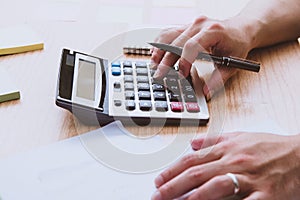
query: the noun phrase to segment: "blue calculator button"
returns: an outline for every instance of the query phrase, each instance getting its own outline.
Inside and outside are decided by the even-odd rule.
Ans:
[[[117,67],[120,68],[121,66],[120,62],[114,62],[110,65],[113,67]]]
[[[119,67],[112,67],[111,69],[113,77],[114,76],[120,76],[121,74],[121,68]]]

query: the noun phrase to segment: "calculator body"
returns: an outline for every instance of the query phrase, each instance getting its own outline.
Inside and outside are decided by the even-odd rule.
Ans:
[[[137,59],[121,59],[110,62],[107,60],[86,54],[66,49],[63,49],[61,59],[57,87],[56,104],[61,107],[66,109],[73,113],[79,120],[88,125],[105,125],[116,120],[120,120],[124,123],[130,125],[146,125],[153,124],[182,125],[205,125],[209,119],[209,114],[206,102],[202,92],[201,87],[195,88],[192,86],[194,81],[190,77],[186,79],[179,78],[177,70],[172,68],[166,77],[162,80],[155,80],[151,77],[155,71],[151,69],[149,61]]]

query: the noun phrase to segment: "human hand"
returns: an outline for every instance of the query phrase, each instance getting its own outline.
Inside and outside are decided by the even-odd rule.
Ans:
[[[213,137],[197,139],[191,142],[193,149],[198,150],[211,147],[210,152],[201,156],[201,151],[190,154],[182,158],[178,163],[161,173],[155,180],[157,191],[152,198],[152,200],[165,200],[177,198],[193,190],[194,190],[188,198],[188,200],[205,200],[222,199],[234,195],[234,185],[232,180],[224,174],[231,173],[235,174],[239,183],[240,189],[237,196],[245,200],[266,200],[299,199],[300,193],[300,150],[299,146],[300,142],[300,135],[294,136],[280,136],[271,134],[257,133],[238,133],[225,134],[219,138]]]
[[[210,19],[205,17],[198,17],[194,23],[180,28],[166,29],[156,38],[155,42],[165,43],[169,43],[173,45],[183,47],[183,52],[181,58],[178,56],[168,52],[167,53],[154,47],[151,60],[157,68],[157,70],[153,77],[157,79],[163,78],[169,70],[176,62],[179,58],[179,71],[185,78],[189,74],[192,64],[199,52],[206,52],[222,56],[233,56],[245,58],[251,49],[251,41],[249,37],[240,22],[234,19],[234,23],[230,20],[219,21]],[[231,76],[238,70],[226,67],[216,66],[217,67],[210,78],[203,87],[203,92],[207,99],[210,99],[214,93],[218,91]]]

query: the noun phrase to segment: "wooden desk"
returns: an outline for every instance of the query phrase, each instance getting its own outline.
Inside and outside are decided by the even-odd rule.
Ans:
[[[4,103],[0,104],[0,158],[44,145],[85,132],[98,127],[88,127],[81,124],[67,111],[55,106],[55,94],[61,48],[68,47],[86,52],[89,52],[99,44],[113,35],[127,28],[127,24],[112,24],[94,23],[80,22],[44,21],[29,23],[45,40],[45,49],[40,51],[0,57],[0,67],[6,68],[13,77],[21,92],[21,100]],[[213,131],[249,130],[255,126],[259,127],[276,125],[281,130],[288,133],[296,133],[300,131],[300,93],[298,92],[300,68],[300,50],[299,43],[295,41],[282,44],[252,52],[250,57],[262,63],[262,68],[259,74],[240,72],[227,83],[225,89],[225,95],[219,95],[209,103],[211,118],[210,123],[204,127],[188,127],[180,129],[181,133],[195,131],[202,133]],[[127,128],[138,135],[142,131],[151,132],[156,131],[166,134],[179,132],[177,127],[167,127],[157,130],[150,128]]]

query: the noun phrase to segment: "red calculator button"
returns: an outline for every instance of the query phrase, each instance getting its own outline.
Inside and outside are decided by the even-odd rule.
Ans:
[[[186,104],[186,108],[188,112],[200,112],[200,108],[198,104],[194,102],[187,102]]]
[[[183,103],[181,102],[171,102],[170,106],[171,104],[171,110],[174,112],[182,112],[184,109]]]

